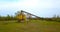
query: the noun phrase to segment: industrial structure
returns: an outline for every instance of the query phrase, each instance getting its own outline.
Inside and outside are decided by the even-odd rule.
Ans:
[[[16,16],[18,20],[18,22],[22,22],[29,21],[33,18],[31,17],[34,16],[37,18],[41,18],[35,15],[22,10],[19,12],[18,12]]]

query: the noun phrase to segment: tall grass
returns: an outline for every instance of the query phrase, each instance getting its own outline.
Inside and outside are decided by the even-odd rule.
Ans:
[[[0,32],[60,32],[60,22],[55,22],[42,20],[32,20],[27,23],[26,22],[22,23],[15,23],[18,21],[0,21]],[[7,23],[7,24],[6,25],[6,23]]]

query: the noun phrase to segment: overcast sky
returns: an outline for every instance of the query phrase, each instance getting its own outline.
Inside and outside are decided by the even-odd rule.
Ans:
[[[8,14],[10,15],[14,15],[15,13],[16,12],[22,10],[23,10],[36,15],[42,17],[51,17],[56,14],[56,15],[60,15],[60,0],[0,0],[0,15],[4,16]]]

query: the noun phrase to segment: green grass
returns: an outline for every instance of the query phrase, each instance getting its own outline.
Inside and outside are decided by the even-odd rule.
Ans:
[[[23,23],[15,23],[18,21],[0,21],[0,32],[60,32],[60,22],[58,22],[54,21],[56,22],[48,21],[36,20],[31,20],[30,22],[26,23],[27,22]]]

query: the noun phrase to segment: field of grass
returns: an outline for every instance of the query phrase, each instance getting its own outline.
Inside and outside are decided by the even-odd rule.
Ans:
[[[30,22],[26,23],[27,22],[23,23],[17,23],[17,21],[0,21],[0,32],[60,32],[60,22],[53,22],[55,21],[51,22],[53,21],[49,21],[37,20],[31,20]]]

